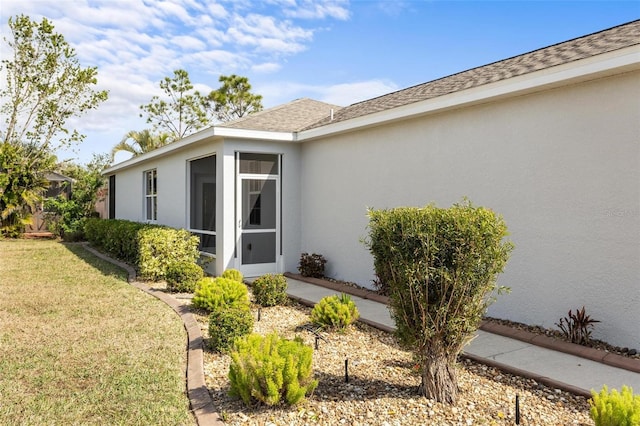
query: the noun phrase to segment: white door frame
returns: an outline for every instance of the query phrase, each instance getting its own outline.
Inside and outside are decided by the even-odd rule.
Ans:
[[[280,183],[281,155],[277,154],[278,162],[278,174],[274,175],[247,173],[240,173],[240,153],[236,153],[236,183],[235,187],[236,195],[236,208],[235,212],[236,232],[236,241],[235,266],[245,277],[254,277],[269,273],[278,273],[282,272],[281,238],[281,187]],[[275,208],[276,212],[275,223],[275,228],[261,229],[243,229],[243,201],[248,194],[243,193],[243,181],[247,180],[275,181]],[[242,245],[243,235],[255,233],[266,233],[272,231],[275,235],[275,262],[269,263],[243,264],[243,249]]]

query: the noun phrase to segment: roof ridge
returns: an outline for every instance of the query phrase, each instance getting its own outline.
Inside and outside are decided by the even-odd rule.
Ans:
[[[440,81],[455,76],[500,63],[506,62],[517,58],[533,54],[537,52],[573,42],[602,33],[611,31],[617,28],[624,27],[634,23],[640,23],[640,19],[625,23],[591,33],[560,42],[549,45],[516,55],[491,62],[471,68],[443,76],[429,81],[416,84],[381,95],[354,103],[349,105],[349,107],[354,106],[401,92],[419,87],[428,84]],[[640,38],[638,42],[633,44],[640,44]]]

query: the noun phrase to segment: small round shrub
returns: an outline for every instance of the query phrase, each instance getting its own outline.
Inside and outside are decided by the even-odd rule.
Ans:
[[[179,261],[170,264],[167,268],[165,274],[165,279],[167,283],[167,287],[169,291],[178,292],[194,292],[196,284],[204,275],[203,269],[195,263],[186,261]]]
[[[192,305],[197,308],[205,309],[211,312],[223,306],[236,306],[240,305],[249,306],[248,290],[245,284],[229,279],[220,277],[214,278],[206,277],[198,281],[192,301]]]
[[[266,307],[274,306],[283,304],[288,300],[286,291],[287,287],[287,282],[285,277],[281,274],[266,274],[255,280],[252,284],[253,295],[257,304]]]
[[[236,340],[231,354],[231,362],[229,370],[230,392],[231,396],[239,396],[246,405],[265,404],[273,407],[283,402],[290,405],[299,403],[316,388],[318,381],[312,378],[312,359],[313,349],[309,346],[304,345],[303,341],[298,336],[293,340],[281,339],[275,332],[264,337],[258,334],[252,334]]]
[[[339,296],[335,295],[326,297],[317,302],[311,312],[311,322],[327,329],[345,330],[349,325],[358,319],[359,313],[355,304],[347,294],[342,294]]]
[[[223,278],[231,279],[239,282],[243,282],[243,278],[244,278],[242,274],[239,270],[235,269],[226,269],[221,276]]]
[[[213,350],[219,352],[224,352],[230,349],[235,339],[251,333],[253,329],[254,321],[253,315],[248,307],[234,306],[228,307],[224,306],[215,310],[209,315],[209,335],[208,346]]]
[[[298,269],[301,275],[307,277],[322,278],[324,275],[324,268],[327,261],[321,254],[315,254],[317,253],[310,254],[306,253],[302,253],[300,259]]]

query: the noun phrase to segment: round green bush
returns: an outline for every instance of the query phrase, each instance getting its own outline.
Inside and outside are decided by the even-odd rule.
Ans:
[[[253,329],[254,319],[252,314],[248,307],[233,306],[229,307],[225,306],[215,310],[209,315],[209,336],[208,345],[210,349],[219,352],[225,352],[231,347],[235,339],[251,333]]]
[[[358,319],[359,313],[355,304],[347,294],[342,294],[339,296],[335,295],[326,297],[317,302],[311,312],[311,322],[327,329],[345,330],[349,325]]]
[[[239,270],[235,269],[226,269],[221,276],[223,278],[231,279],[239,282],[243,282],[243,278],[244,278],[242,274]]]
[[[168,291],[179,292],[194,292],[196,284],[204,275],[203,269],[195,263],[186,261],[179,261],[170,264],[167,268],[165,273],[165,277],[167,284]]]
[[[243,305],[247,307],[250,305],[247,286],[242,283],[231,279],[219,277],[215,278],[205,277],[197,282],[195,292],[192,301],[192,305],[197,308],[205,309],[211,312],[223,306],[234,306]]]
[[[257,304],[266,307],[274,306],[283,304],[288,300],[286,291],[287,287],[287,282],[285,277],[281,274],[266,274],[255,280],[252,284],[253,295]]]

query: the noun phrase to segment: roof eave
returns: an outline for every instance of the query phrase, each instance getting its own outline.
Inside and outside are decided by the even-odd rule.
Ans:
[[[121,170],[129,168],[142,163],[168,155],[185,147],[209,139],[215,140],[228,139],[240,139],[263,140],[285,142],[295,141],[296,135],[290,132],[276,132],[251,130],[232,128],[226,128],[213,126],[188,136],[178,141],[169,144],[144,154],[129,159],[105,169],[102,173],[104,175],[109,175]]]
[[[303,142],[359,129],[376,126],[393,121],[403,120],[419,116],[486,102],[496,99],[521,95],[560,86],[640,69],[640,44],[599,55],[488,84],[417,102],[395,108],[350,119],[299,132],[298,141]]]

